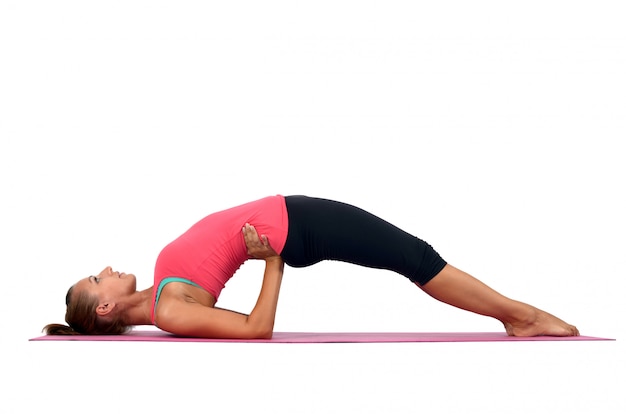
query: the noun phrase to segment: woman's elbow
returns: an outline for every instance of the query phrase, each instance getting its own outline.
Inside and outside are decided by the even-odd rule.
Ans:
[[[264,333],[257,339],[261,339],[268,340],[272,339],[273,335],[273,331],[269,331],[269,332]]]
[[[260,321],[256,320],[252,320],[248,317],[248,327],[246,336],[250,339],[271,339],[273,335],[273,323],[264,323]]]
[[[261,329],[260,329],[255,332],[255,339],[262,339],[267,340],[272,339],[273,335],[273,327],[265,327]]]

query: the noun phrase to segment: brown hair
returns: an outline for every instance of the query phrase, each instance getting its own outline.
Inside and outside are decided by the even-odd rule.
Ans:
[[[79,292],[75,295],[71,286],[66,295],[66,307],[67,305],[65,320],[69,326],[61,324],[49,324],[44,327],[43,331],[48,335],[113,335],[122,334],[130,330],[131,327],[127,324],[121,316],[113,316],[107,319],[98,317],[96,310],[98,303],[97,299],[85,292]]]

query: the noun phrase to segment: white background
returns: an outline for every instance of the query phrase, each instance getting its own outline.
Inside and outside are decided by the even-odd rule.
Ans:
[[[626,30],[620,1],[435,2],[365,1],[162,2],[164,1],[3,1],[0,7],[0,209],[2,379],[1,412],[30,413],[55,407],[63,412],[230,412],[299,413],[624,412],[624,297],[624,140],[626,129]],[[27,342],[47,323],[63,321],[65,292],[72,283],[107,266],[137,275],[139,289],[149,288],[155,258],[162,247],[205,214],[276,193],[321,196],[356,204],[429,241],[449,262],[469,272],[506,295],[529,302],[577,325],[584,335],[618,338],[616,342],[293,345]],[[276,331],[502,331],[498,322],[437,303],[396,274],[325,262],[312,268],[286,270],[276,323]],[[224,289],[219,305],[248,313],[253,306],[260,284],[263,265],[248,261]]]

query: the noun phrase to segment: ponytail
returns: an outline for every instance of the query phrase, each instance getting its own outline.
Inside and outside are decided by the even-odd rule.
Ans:
[[[44,327],[43,332],[47,335],[80,335],[80,333],[76,331],[68,325],[60,324],[49,324]]]

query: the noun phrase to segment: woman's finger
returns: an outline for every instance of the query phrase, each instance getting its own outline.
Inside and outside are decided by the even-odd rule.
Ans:
[[[260,239],[256,230],[253,226],[248,223],[246,223],[246,224],[242,229],[244,236],[244,241],[245,241],[247,245],[259,246],[265,244]]]

